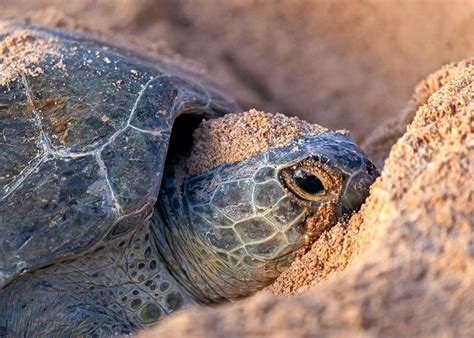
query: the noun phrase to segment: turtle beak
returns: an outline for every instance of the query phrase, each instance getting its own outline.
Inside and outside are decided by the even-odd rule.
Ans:
[[[358,210],[368,196],[370,191],[370,187],[375,181],[380,174],[374,164],[364,157],[364,165],[356,171],[352,173],[346,181],[344,190],[342,194],[340,206],[337,211],[337,215],[338,217]]]
[[[335,210],[337,218],[358,210],[369,195],[370,187],[379,175],[379,172],[373,163],[368,159],[364,153],[353,141],[350,137],[336,132],[324,134],[320,139],[315,138],[311,143],[311,153],[322,158],[327,158],[326,163],[333,167],[334,171],[339,171],[343,180],[343,185],[341,189],[340,198],[338,205]]]

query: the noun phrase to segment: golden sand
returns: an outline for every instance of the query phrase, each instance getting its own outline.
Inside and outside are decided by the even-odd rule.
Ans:
[[[226,115],[222,118],[204,121],[194,133],[194,148],[188,164],[189,174],[197,174],[226,163],[231,163],[244,160],[270,148],[279,147],[289,144],[296,136],[307,134],[318,135],[327,132],[327,129],[315,124],[311,124],[296,117],[291,117],[281,114],[271,114],[252,109],[246,113],[230,114]]]

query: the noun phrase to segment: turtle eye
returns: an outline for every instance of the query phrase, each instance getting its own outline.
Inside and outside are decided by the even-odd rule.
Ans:
[[[302,170],[297,170],[293,172],[293,177],[297,186],[307,194],[312,195],[319,195],[324,193],[325,189],[323,184],[319,178],[315,175]]]
[[[316,171],[309,168],[286,168],[281,173],[282,180],[285,185],[293,194],[302,199],[309,201],[320,201],[325,198],[327,194],[327,190],[322,180]]]

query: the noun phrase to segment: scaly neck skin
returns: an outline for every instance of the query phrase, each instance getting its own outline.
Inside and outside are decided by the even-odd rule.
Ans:
[[[159,195],[152,217],[150,226],[160,255],[165,262],[169,271],[182,287],[192,295],[197,302],[204,304],[214,303],[226,298],[222,296],[218,287],[224,283],[221,279],[214,283],[215,276],[210,278],[206,273],[205,265],[212,265],[211,261],[215,260],[214,253],[200,241],[199,236],[194,231],[190,223],[188,211],[177,188],[180,184],[176,177],[176,172],[184,170],[185,158],[174,158],[167,161]]]
[[[285,255],[279,260],[271,260],[257,267],[249,265],[231,262],[213,247],[209,243],[197,229],[199,220],[193,220],[186,201],[177,189],[182,183],[176,178],[172,165],[162,180],[160,195],[156,204],[151,226],[158,249],[173,277],[199,302],[204,304],[217,303],[225,300],[243,298],[263,288],[276,278],[277,265],[287,266],[292,259],[291,255]]]
[[[183,213],[178,212],[176,222],[172,221],[163,213],[166,213],[158,201],[158,206],[155,210],[152,220],[152,229],[158,250],[162,258],[166,263],[168,269],[175,279],[194,297],[196,301],[205,304],[217,302],[226,298],[222,296],[219,291],[219,285],[203,273],[203,267],[200,263],[208,263],[210,258],[205,252],[210,249],[203,246],[199,247],[200,241],[184,227],[180,230],[178,226],[181,224],[187,224]],[[200,253],[202,257],[196,257]]]
[[[159,202],[152,219],[152,230],[158,250],[171,274],[177,281],[198,303],[207,304],[217,303],[227,300],[234,300],[251,295],[266,286],[277,277],[275,265],[279,264],[285,269],[295,257],[289,254],[276,261],[268,262],[268,265],[261,266],[257,273],[249,267],[242,267],[238,268],[230,265],[196,233],[192,229],[183,212],[178,212],[181,223],[170,222],[164,214],[168,214],[170,209],[163,209]],[[261,278],[254,278],[259,274]]]

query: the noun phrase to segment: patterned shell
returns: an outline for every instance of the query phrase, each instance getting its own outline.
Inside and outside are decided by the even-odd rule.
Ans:
[[[89,37],[52,30],[11,24],[4,26],[0,34],[0,42],[13,41],[26,32],[28,40],[39,42],[44,51],[38,58],[28,59],[20,47],[8,52],[18,60],[0,68],[0,288],[21,272],[43,266],[55,261],[85,252],[99,242],[119,236],[149,217],[158,194],[172,126],[176,116],[185,112],[196,112],[210,117],[237,110],[236,105],[206,81],[174,65],[135,54],[127,49],[109,45]]]

